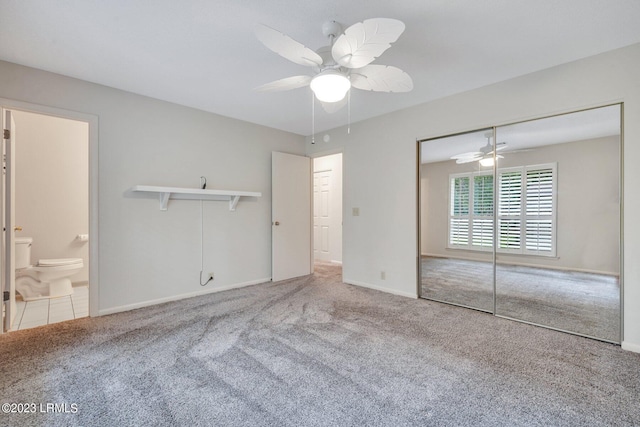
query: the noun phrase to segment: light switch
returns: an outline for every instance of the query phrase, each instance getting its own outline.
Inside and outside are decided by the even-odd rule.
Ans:
[[[359,208],[357,207],[353,207],[352,210],[352,216],[359,216]]]

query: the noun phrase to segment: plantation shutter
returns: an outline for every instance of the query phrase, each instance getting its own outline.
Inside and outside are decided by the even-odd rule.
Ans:
[[[494,195],[493,186],[493,175],[480,175],[474,177],[473,200],[472,240],[472,246],[492,247],[493,243],[493,199]]]
[[[526,246],[525,251],[543,254],[548,254],[554,251],[553,233],[554,223],[554,169],[550,167],[538,168],[526,170],[526,223],[525,230]]]
[[[498,240],[500,249],[515,250],[520,250],[521,246],[521,235],[522,193],[522,171],[516,171],[500,172],[499,178],[498,217],[498,229],[499,233]]]
[[[450,198],[451,204],[449,231],[449,244],[456,246],[463,245],[465,246],[469,244],[469,205],[470,197],[469,176],[462,177],[453,177],[450,184],[451,192]]]

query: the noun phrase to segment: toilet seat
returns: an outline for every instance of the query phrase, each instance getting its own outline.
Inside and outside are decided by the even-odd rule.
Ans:
[[[83,264],[83,260],[80,258],[65,258],[61,259],[42,259],[37,262],[37,267],[54,267],[67,266],[79,264]]]

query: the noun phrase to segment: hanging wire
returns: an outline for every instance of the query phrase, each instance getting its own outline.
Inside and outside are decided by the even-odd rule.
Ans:
[[[348,126],[347,133],[350,134],[351,112],[350,114],[351,108],[351,88],[349,88],[347,96],[348,96]]]
[[[312,111],[312,137],[311,144],[315,144],[315,104],[314,95],[313,91],[311,91]]]
[[[213,279],[210,275],[206,282],[202,283],[202,276],[204,268],[204,222],[203,201],[204,200],[200,199],[200,232],[201,230],[200,247],[201,261],[200,266],[201,266],[199,279],[199,283],[202,287],[206,285]],[[202,176],[200,178],[200,184],[202,189],[206,189],[207,182],[206,177]]]
[[[201,262],[200,277],[199,282],[201,286],[207,285],[212,279],[210,276],[207,281],[203,283],[202,281],[202,277],[204,266],[204,232],[203,205],[203,201],[201,198],[200,203],[201,235],[200,247],[201,257]],[[206,185],[206,177],[205,179],[205,187]]]

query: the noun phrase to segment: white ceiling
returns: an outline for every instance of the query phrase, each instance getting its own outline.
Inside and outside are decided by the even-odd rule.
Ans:
[[[406,25],[405,34],[374,63],[396,66],[411,74],[415,89],[410,93],[387,94],[353,90],[350,120],[358,121],[628,45],[640,42],[640,0],[398,0],[326,0],[322,1],[266,0],[0,0],[0,59],[50,71],[251,122],[305,135],[311,134],[311,96],[308,87],[280,93],[255,93],[252,88],[274,80],[307,72],[308,68],[291,63],[265,48],[256,38],[253,31],[256,24],[262,23],[279,30],[313,49],[327,45],[320,28],[326,20],[335,20],[346,26],[372,17],[386,17],[402,20]],[[346,107],[331,115],[316,107],[316,133],[348,123]]]

